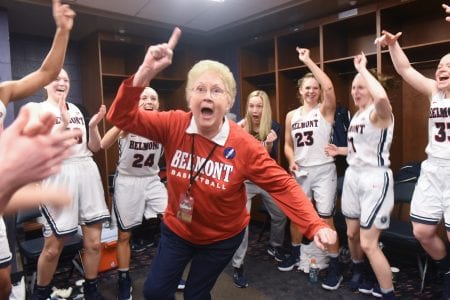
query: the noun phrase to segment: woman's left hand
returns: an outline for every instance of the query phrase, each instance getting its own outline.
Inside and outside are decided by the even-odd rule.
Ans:
[[[89,123],[89,127],[92,128],[96,127],[101,120],[102,120],[106,113],[106,107],[105,105],[101,105],[98,113],[92,116]]]
[[[265,141],[266,145],[268,143],[272,143],[277,139],[277,135],[275,131],[273,130],[271,130],[267,136]]]
[[[336,243],[337,238],[337,234],[336,231],[326,227],[327,228],[322,228],[317,231],[317,232],[314,236],[314,241],[317,246],[322,250],[327,250],[328,246],[328,245],[332,245]]]

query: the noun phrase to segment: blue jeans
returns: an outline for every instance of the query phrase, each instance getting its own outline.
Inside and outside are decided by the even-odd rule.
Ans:
[[[153,259],[148,276],[144,284],[144,293],[145,299],[175,299],[174,295],[177,289],[178,282],[181,278],[187,264],[191,261],[190,271],[186,281],[186,287],[184,291],[184,299],[211,299],[210,293],[218,277],[230,261],[234,253],[239,246],[243,238],[244,230],[235,236],[225,240],[205,245],[199,245],[193,244],[179,237],[161,222],[161,236],[156,255]]]

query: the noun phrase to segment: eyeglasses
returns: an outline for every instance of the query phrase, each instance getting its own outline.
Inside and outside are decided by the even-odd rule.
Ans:
[[[226,92],[226,91],[219,87],[216,86],[209,89],[209,92],[212,99],[218,99],[223,98]],[[207,87],[203,85],[200,85],[192,89],[192,90],[196,95],[201,96],[206,96],[208,92],[208,88]]]

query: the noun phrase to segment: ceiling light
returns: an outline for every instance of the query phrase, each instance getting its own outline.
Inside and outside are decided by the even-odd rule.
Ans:
[[[219,3],[222,3],[226,1],[224,0],[209,0],[211,1]]]

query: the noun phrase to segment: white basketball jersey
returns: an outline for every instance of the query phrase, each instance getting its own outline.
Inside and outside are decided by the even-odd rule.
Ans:
[[[450,98],[446,97],[443,91],[433,95],[430,108],[428,127],[428,144],[425,150],[428,156],[445,159],[450,159]]]
[[[124,137],[119,139],[119,161],[117,169],[119,174],[135,176],[151,176],[158,175],[159,172],[159,168],[158,164],[163,152],[162,145],[158,143],[134,134],[129,133]]]
[[[3,102],[0,99],[0,133],[2,132],[3,128],[4,121],[6,116],[6,108]]]
[[[347,161],[349,165],[359,167],[370,166],[379,167],[383,166],[388,168],[390,165],[389,153],[393,135],[394,122],[387,128],[383,129],[374,126],[370,120],[370,113],[375,109],[374,104],[370,104],[364,111],[357,112],[350,122],[348,133],[348,150]]]
[[[76,144],[71,148],[72,154],[70,157],[74,158],[77,157],[82,157],[93,156],[92,152],[88,149],[87,144],[88,145],[86,128],[85,121],[84,117],[80,110],[72,103],[68,103],[69,120],[68,129],[72,130],[76,130],[81,132],[81,136]],[[60,125],[61,121],[61,117],[60,110],[57,104],[54,104],[48,101],[43,102],[39,103],[40,107],[40,113],[47,112],[47,111],[52,113],[56,116],[56,120],[52,130],[56,130],[56,128]]]
[[[319,104],[305,115],[302,115],[302,106],[294,112],[291,121],[291,134],[293,142],[295,162],[300,166],[316,166],[331,162],[335,159],[325,154],[325,146],[329,143],[332,129],[332,125],[324,119],[320,111],[320,104]]]

